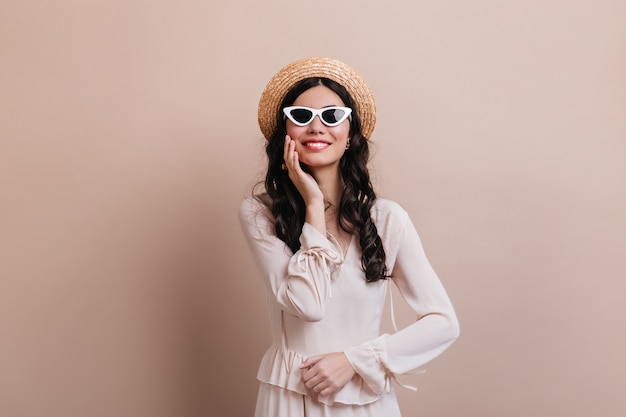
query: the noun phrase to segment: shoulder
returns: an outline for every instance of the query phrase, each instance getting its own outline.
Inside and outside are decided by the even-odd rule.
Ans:
[[[371,213],[373,220],[377,223],[381,222],[383,223],[391,221],[392,222],[397,222],[404,223],[408,217],[408,214],[402,206],[396,202],[388,199],[381,198],[377,198],[372,206]]]
[[[405,234],[411,223],[408,213],[401,205],[394,201],[377,197],[371,210],[371,216],[384,246],[389,265],[393,265],[401,244],[402,244]]]
[[[377,198],[371,210],[371,217],[378,230],[379,234],[383,240],[391,240],[396,239],[404,234],[405,229],[410,222],[409,216],[407,212],[401,205],[394,201],[380,198]]]
[[[261,208],[265,208],[269,209],[271,202],[270,198],[267,193],[258,194],[250,195],[244,198],[241,203],[240,209],[244,210],[254,208],[256,209]]]
[[[240,220],[244,223],[252,219],[261,217],[269,219],[268,220],[272,218],[270,207],[270,197],[265,193],[261,194],[253,195],[244,198],[240,205],[239,212]]]

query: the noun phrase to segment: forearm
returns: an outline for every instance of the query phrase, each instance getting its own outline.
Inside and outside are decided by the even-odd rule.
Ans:
[[[323,200],[314,200],[307,203],[306,206],[306,210],[305,221],[316,229],[324,236],[326,236],[326,232],[325,211],[324,204]]]
[[[281,309],[289,313],[310,321],[320,320],[324,315],[326,302],[330,294],[331,274],[343,261],[338,244],[327,238],[326,234],[307,222],[303,226],[302,233],[300,237],[301,249],[291,256],[285,243],[275,236],[272,219],[268,209],[254,198],[248,198],[242,204],[240,210],[240,219],[244,233],[257,263],[259,272],[267,289]]]

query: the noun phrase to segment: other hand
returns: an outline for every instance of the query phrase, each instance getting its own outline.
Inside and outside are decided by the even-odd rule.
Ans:
[[[307,358],[299,368],[303,370],[302,377],[306,387],[322,396],[330,395],[339,391],[351,380],[356,373],[346,356],[343,352],[335,352]]]

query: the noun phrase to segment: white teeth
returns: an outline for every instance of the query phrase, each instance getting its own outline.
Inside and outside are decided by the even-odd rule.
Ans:
[[[306,145],[307,147],[312,148],[320,149],[324,148],[328,146],[328,144],[324,142],[307,142]]]

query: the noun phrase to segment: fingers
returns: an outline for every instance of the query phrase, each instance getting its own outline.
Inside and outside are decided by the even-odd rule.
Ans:
[[[318,392],[318,394],[321,396],[329,395],[334,393],[338,391],[339,390],[338,387],[327,387]]]
[[[289,151],[291,139],[287,134],[285,137],[283,159],[285,161],[285,165],[286,164],[289,158]]]
[[[327,373],[323,372],[319,372],[307,380],[307,379],[304,380],[305,386],[309,389],[321,395],[327,395],[331,394],[340,390],[345,383],[341,382],[341,384],[333,378],[331,378]]]
[[[340,352],[336,352],[307,358],[300,367],[302,370],[302,379],[307,388],[321,395],[329,395],[341,390],[356,373],[344,353]]]
[[[320,373],[318,369],[313,367],[323,358],[323,355],[318,355],[320,356],[309,357],[301,364],[300,369],[303,369],[302,378],[304,383],[307,388],[312,389],[316,392],[318,392],[324,388],[326,388],[319,384],[325,379],[322,373]]]
[[[322,372],[316,369],[308,368],[303,373],[303,381],[306,387],[311,390],[318,393],[328,388],[329,381],[327,376]]]
[[[327,371],[319,366],[315,366],[324,358],[323,354],[318,356],[310,357],[305,360],[300,367],[303,371],[302,376],[303,381],[306,387],[318,393],[331,388],[332,381],[329,379],[329,375]]]
[[[318,362],[323,358],[323,355],[320,355],[316,356],[310,357],[305,360],[300,367],[300,369],[307,368],[309,368],[314,365]]]
[[[288,171],[290,171],[297,167],[299,167],[297,153],[295,150],[295,142],[287,135],[285,136],[284,151],[283,158],[287,167]]]
[[[296,141],[292,139],[289,135],[285,136],[284,152],[283,157],[287,171],[291,174],[304,175],[304,171],[302,169],[300,165],[298,152],[296,150]],[[291,179],[295,178],[290,175]]]

